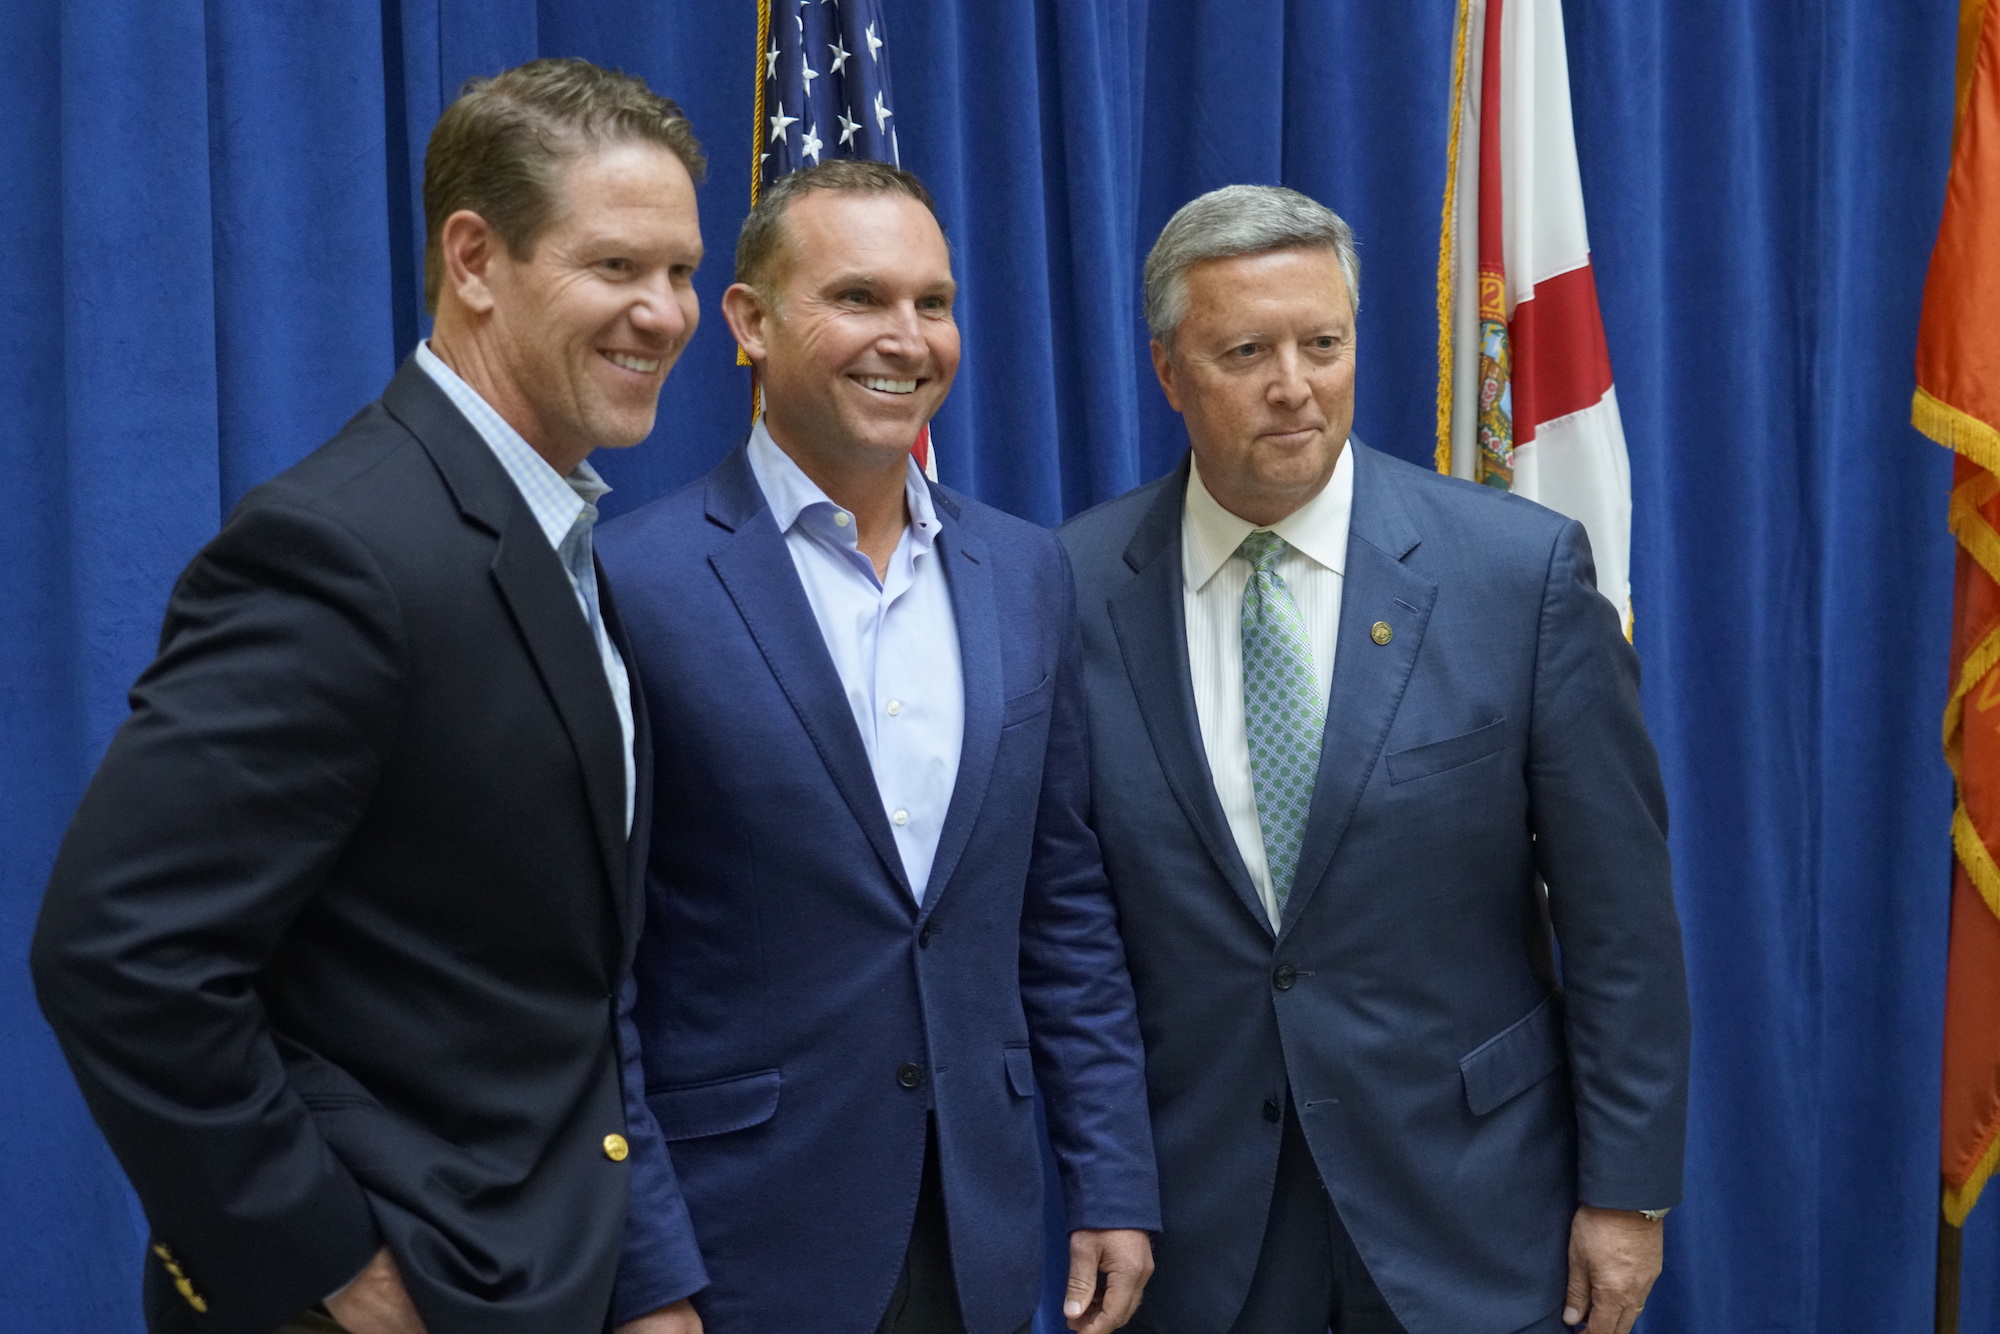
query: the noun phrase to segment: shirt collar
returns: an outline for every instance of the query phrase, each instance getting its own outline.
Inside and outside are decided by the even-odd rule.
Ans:
[[[772,438],[761,415],[753,425],[746,449],[751,467],[781,534],[802,525],[812,536],[858,553],[857,537],[850,513],[845,523],[835,522],[844,513]],[[909,523],[906,530],[917,553],[930,551],[941,529],[927,481],[913,456],[907,460],[905,491]]]
[[[567,478],[556,471],[485,399],[429,348],[427,340],[419,342],[414,359],[451,400],[488,446],[519,490],[552,547],[560,548],[581,514],[611,490],[586,459]]]
[[[1293,548],[1333,572],[1343,576],[1353,497],[1353,448],[1345,443],[1330,479],[1315,497],[1270,528]],[[1209,492],[1192,458],[1185,497],[1183,527],[1183,571],[1187,588],[1203,589],[1257,526],[1227,510]]]

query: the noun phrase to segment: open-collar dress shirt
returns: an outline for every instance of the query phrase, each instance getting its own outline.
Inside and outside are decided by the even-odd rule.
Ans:
[[[583,551],[589,553],[589,531],[597,519],[596,501],[611,490],[586,460],[566,477],[556,471],[484,398],[429,349],[427,342],[418,343],[416,361],[461,412],[491,450],[518,489],[552,548],[563,558],[565,543],[580,523],[584,528]],[[593,561],[583,563],[584,574],[564,561],[587,625],[591,625],[622,734],[625,781],[625,828],[630,835],[635,797],[634,724],[628,671],[600,616],[593,614],[596,588],[585,588],[582,578],[595,578]]]
[[[908,520],[882,579],[858,545],[854,515],[833,502],[773,440],[760,417],[751,430],[748,459],[793,562],[852,710],[913,896],[922,905],[957,773],[963,738],[964,702],[959,643],[949,587],[937,546],[940,525],[925,478],[911,459],[904,484]]]
[[[1257,526],[1225,509],[1206,488],[1198,467],[1191,464],[1185,498],[1182,531],[1183,594],[1189,664],[1202,740],[1214,786],[1244,864],[1275,931],[1281,925],[1280,906],[1273,890],[1254,790],[1243,702],[1241,631],[1242,601],[1253,567],[1236,549]],[[1300,609],[1311,648],[1315,682],[1323,706],[1330,695],[1353,494],[1353,451],[1344,446],[1329,481],[1311,501],[1269,528],[1291,547],[1275,566]]]

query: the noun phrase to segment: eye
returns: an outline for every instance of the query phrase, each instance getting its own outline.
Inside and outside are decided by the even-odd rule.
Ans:
[[[841,294],[839,298],[844,303],[856,305],[865,305],[872,304],[873,298],[872,293],[864,289],[852,289]]]
[[[919,309],[927,313],[940,314],[949,313],[951,306],[950,298],[939,295],[932,295],[920,299],[918,303]]]
[[[635,266],[631,260],[621,257],[612,257],[598,261],[598,267],[614,274],[625,275],[635,271]]]
[[[1259,345],[1252,343],[1245,343],[1231,348],[1228,355],[1236,359],[1247,359],[1255,355],[1259,349]]]

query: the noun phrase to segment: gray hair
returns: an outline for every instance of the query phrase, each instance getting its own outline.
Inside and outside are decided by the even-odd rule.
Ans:
[[[1333,249],[1357,315],[1359,306],[1359,262],[1351,228],[1331,210],[1297,191],[1278,186],[1232,185],[1201,195],[1178,210],[1163,229],[1144,267],[1144,312],[1152,336],[1169,348],[1187,305],[1186,271],[1201,261],[1293,249]]]

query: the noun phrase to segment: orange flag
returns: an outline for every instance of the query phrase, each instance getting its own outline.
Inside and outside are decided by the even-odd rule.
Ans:
[[[1953,820],[1954,872],[1946,995],[1942,1121],[1943,1212],[1948,1223],[1961,1225],[2000,1158],[2000,604],[2000,2],[1963,0],[1955,135],[1943,217],[1927,280],[1918,343],[1913,421],[1920,431],[1957,451],[1949,522],[1959,541],[1955,590],[1952,688],[1944,719],[1945,751],[1957,778],[1958,801]]]

